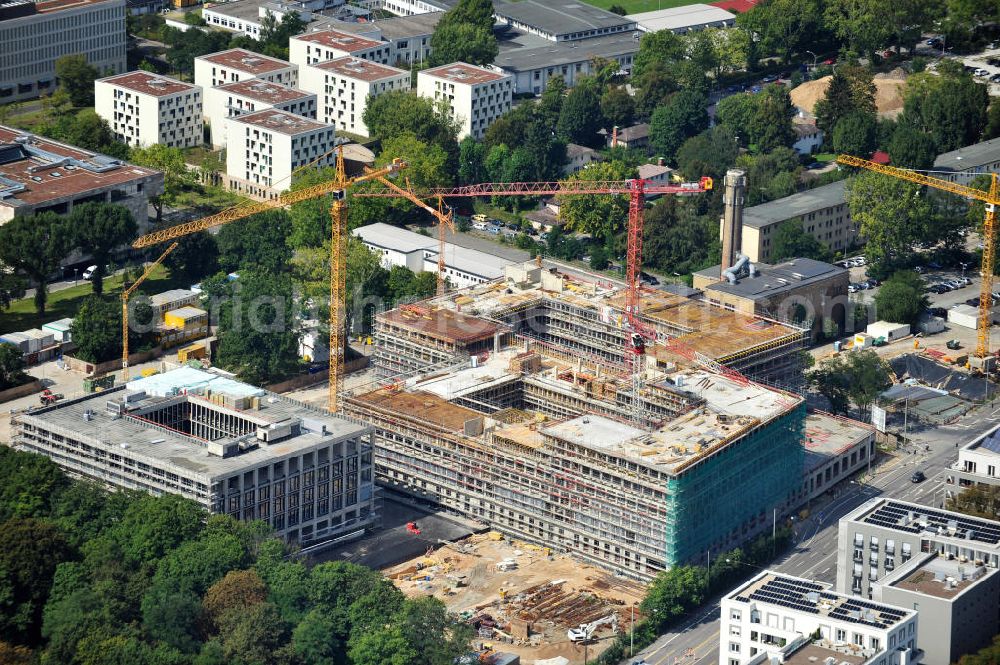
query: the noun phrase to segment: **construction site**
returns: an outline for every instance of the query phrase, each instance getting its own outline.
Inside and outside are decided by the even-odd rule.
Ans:
[[[774,386],[800,373],[799,360],[808,330],[666,291],[624,286],[576,272],[569,274],[531,262],[506,267],[505,278],[444,294],[376,316],[376,382],[344,395],[343,411],[377,427],[376,473],[379,483],[475,519],[504,534],[643,581],[674,565],[733,547],[772,527],[777,517],[794,509],[801,493],[805,407],[802,397]],[[740,196],[730,196],[726,216],[738,226]]]
[[[644,586],[614,576],[599,568],[577,562],[566,555],[554,554],[549,548],[509,539],[495,531],[444,544],[439,548],[383,572],[409,597],[433,595],[445,603],[449,611],[459,615],[476,629],[480,653],[502,652],[517,654],[523,663],[545,662],[549,658],[565,658],[572,664],[583,664],[585,654],[592,658],[603,651],[615,634],[628,631],[634,620],[641,618],[638,607],[645,593]]]

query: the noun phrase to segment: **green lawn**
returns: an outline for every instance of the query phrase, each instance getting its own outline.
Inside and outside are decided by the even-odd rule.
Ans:
[[[628,14],[632,14],[684,6],[697,3],[692,0],[583,0],[585,3],[605,9],[609,8],[613,5],[619,5],[625,9]]]
[[[828,162],[836,160],[837,155],[833,153],[819,153],[814,155],[815,161],[824,162]]]
[[[49,293],[45,316],[40,317],[36,314],[33,299],[29,298],[15,301],[8,310],[0,312],[0,334],[21,331],[33,328],[40,328],[45,323],[68,317],[74,317],[81,303],[93,291],[90,283],[81,281],[80,285]],[[170,277],[168,269],[158,266],[139,290],[147,294],[153,294],[176,288],[186,288],[188,284],[183,284]],[[122,275],[116,275],[106,279],[104,285],[105,293],[119,292],[122,284]]]

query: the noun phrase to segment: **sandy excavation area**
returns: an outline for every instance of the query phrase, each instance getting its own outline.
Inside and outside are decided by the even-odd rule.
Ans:
[[[468,619],[479,632],[478,642],[499,651],[519,654],[522,665],[533,665],[537,661],[563,656],[572,665],[583,664],[585,647],[568,639],[567,630],[593,622],[601,621],[586,649],[591,660],[608,646],[616,633],[629,631],[633,605],[638,605],[645,593],[644,585],[617,577],[599,568],[578,562],[563,554],[553,554],[546,548],[507,539],[495,531],[446,544],[434,551],[383,571],[408,596],[432,595],[442,600],[450,610]]]

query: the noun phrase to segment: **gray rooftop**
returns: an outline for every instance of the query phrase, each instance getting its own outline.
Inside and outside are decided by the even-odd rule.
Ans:
[[[207,480],[231,475],[236,472],[280,460],[327,441],[364,434],[367,428],[348,420],[251,386],[210,373],[185,367],[152,377],[156,382],[145,384],[146,379],[130,382],[128,389],[121,387],[35,410],[20,417],[27,422],[34,418],[49,427],[57,427],[89,440],[109,451],[137,458],[147,457],[157,461],[160,467],[174,467],[181,472],[202,474]],[[227,457],[210,454],[203,440],[132,417],[114,416],[106,406],[108,401],[121,399],[136,386],[149,386],[154,392],[170,383],[175,376],[177,385],[186,388],[201,385],[219,385],[223,390],[260,395],[260,408],[232,412],[238,416],[256,421],[280,422],[293,417],[304,420],[301,433],[270,444],[260,443],[259,447]],[[142,409],[183,399],[203,399],[189,392],[187,396],[161,396],[150,394],[129,402],[130,406]],[[201,383],[193,372],[204,376]],[[220,405],[212,405],[215,409],[228,410]]]
[[[836,182],[805,191],[786,197],[748,208],[744,209],[743,225],[755,228],[760,228],[831,207],[845,203],[845,179]]]
[[[364,242],[385,249],[406,253],[437,247],[437,241],[430,237],[422,235],[406,229],[379,222],[356,228],[352,233]]]
[[[445,265],[456,270],[491,280],[504,276],[504,267],[515,263],[515,261],[496,255],[469,248],[459,246],[452,243],[445,243]],[[426,254],[425,261],[437,261],[437,246],[434,242],[434,248]]]
[[[705,4],[693,4],[680,7],[676,7],[628,15],[626,18],[633,20],[650,32],[662,30],[683,30],[708,25],[731,22],[735,20],[735,15],[721,8]]]
[[[1000,162],[1000,137],[938,155],[934,163],[934,168],[940,170],[959,171],[970,170]]]
[[[804,425],[804,463],[803,468],[806,473],[823,465],[833,458],[837,457],[853,447],[873,436],[874,428],[865,423],[820,412],[813,411],[807,415]]]
[[[626,55],[637,53],[639,44],[628,32],[598,37],[572,42],[555,42],[517,30],[509,30],[498,37],[499,53],[493,64],[511,73],[569,65],[580,62],[587,62],[596,57],[611,59]]]
[[[493,4],[495,15],[501,19],[509,19],[532,27],[542,32],[553,35],[563,35],[605,28],[614,28],[625,25],[635,26],[635,21],[612,13],[606,10],[575,0],[561,0],[557,3],[540,0],[521,0],[514,2],[499,0]]]
[[[370,34],[376,30],[380,31],[383,38],[394,41],[400,39],[404,39],[431,34],[445,12],[438,11],[365,22],[349,22],[333,20],[323,27],[353,34]]]
[[[254,23],[259,23],[260,19],[259,13],[260,7],[264,4],[266,0],[233,0],[235,1],[218,3],[206,8],[210,11],[233,18]]]
[[[870,524],[882,528],[915,535],[926,534],[937,541],[948,540],[969,543],[973,541],[979,546],[988,545],[994,550],[1000,551],[1000,522],[966,515],[961,513],[943,510],[937,510],[924,505],[885,497],[870,500],[842,518],[849,522]]]
[[[798,258],[774,265],[755,263],[758,272],[756,276],[740,278],[735,285],[724,280],[705,286],[705,291],[714,291],[731,294],[754,300],[769,297],[799,288],[806,285],[848,274],[847,270],[838,266],[807,258]],[[697,274],[712,278],[718,278],[721,266],[717,265],[697,272]]]

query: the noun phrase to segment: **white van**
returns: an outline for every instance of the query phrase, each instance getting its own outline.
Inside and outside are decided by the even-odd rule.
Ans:
[[[97,269],[97,265],[91,265],[86,268],[82,275],[82,279],[86,280],[90,280],[93,276]]]

